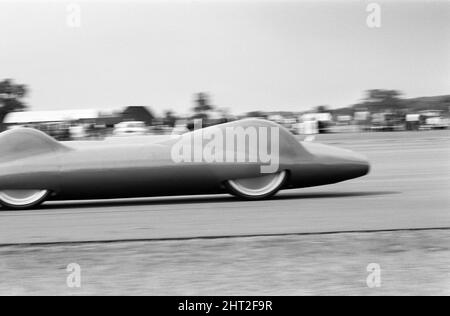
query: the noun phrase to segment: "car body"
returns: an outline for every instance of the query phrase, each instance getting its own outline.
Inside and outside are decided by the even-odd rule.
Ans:
[[[369,164],[366,158],[351,151],[315,143],[300,142],[286,129],[274,123],[256,119],[248,119],[215,126],[154,142],[150,141],[102,142],[103,145],[82,147],[63,144],[43,133],[32,129],[17,129],[0,134],[0,203],[6,207],[20,209],[33,207],[46,200],[101,199],[159,196],[230,193],[246,199],[260,199],[270,197],[282,189],[300,188],[330,184],[363,176],[369,172]],[[273,154],[276,142],[278,155],[273,155],[278,161],[276,170],[263,171],[267,161],[251,160],[254,147],[233,145],[232,149],[224,148],[225,157],[250,157],[248,160],[224,161],[216,160],[180,161],[174,154],[176,147],[195,151],[198,146],[195,140],[197,136],[238,130],[248,132],[252,129],[259,131],[268,129],[279,136],[269,141]],[[215,154],[220,153],[217,146]],[[252,133],[242,134],[247,137]]]
[[[422,122],[420,129],[428,130],[433,129],[446,129],[448,128],[450,124],[449,119],[444,117],[443,115],[443,111],[435,110],[430,110],[426,111],[421,111],[420,114],[420,118]]]
[[[114,136],[127,136],[144,135],[148,133],[148,129],[144,122],[138,121],[124,121],[126,122],[122,122],[115,125],[113,133]]]

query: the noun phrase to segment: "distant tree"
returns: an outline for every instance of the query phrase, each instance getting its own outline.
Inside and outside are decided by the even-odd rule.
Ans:
[[[364,105],[368,105],[373,108],[380,109],[391,109],[395,110],[402,106],[402,99],[399,97],[403,94],[401,92],[396,90],[391,90],[374,89],[366,91],[366,95],[364,99]]]
[[[155,118],[153,114],[147,107],[141,106],[130,106],[125,109],[122,113],[122,117],[124,120],[131,121],[141,121],[146,123],[147,125],[151,125],[154,119]]]
[[[176,121],[177,121],[177,117],[175,116],[173,111],[169,110],[164,112],[164,125],[166,125],[170,127],[175,127]]]
[[[321,105],[316,107],[316,112],[319,113],[325,113],[329,112],[329,107],[325,105]]]
[[[195,97],[195,104],[193,109],[194,113],[194,117],[197,118],[207,119],[209,116],[208,117],[208,112],[214,109],[214,107],[211,103],[209,94],[203,93],[197,93]]]
[[[260,111],[252,111],[247,113],[246,112],[246,117],[253,118],[267,118],[267,113]]]
[[[2,123],[8,113],[18,111],[24,111],[27,107],[23,100],[23,98],[27,95],[28,91],[26,85],[13,83],[15,82],[11,79],[7,79],[0,82],[0,123]]]
[[[194,116],[193,114],[192,119],[199,119],[205,121],[207,121],[208,120],[210,116],[206,113],[194,113]]]
[[[398,100],[401,95],[401,92],[396,90],[390,90],[376,89],[366,90],[366,96],[365,100],[366,100],[370,102],[380,102],[388,100]]]

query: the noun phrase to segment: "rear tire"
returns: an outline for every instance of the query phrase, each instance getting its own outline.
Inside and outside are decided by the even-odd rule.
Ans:
[[[49,191],[45,190],[5,190],[0,192],[0,203],[5,209],[20,210],[29,209],[37,206],[44,202],[49,195]]]
[[[226,187],[230,193],[240,198],[247,200],[258,200],[268,198],[276,194],[284,185],[286,181],[287,177],[287,171],[283,171],[278,173],[266,175],[259,177],[243,179],[228,180],[226,183]]]

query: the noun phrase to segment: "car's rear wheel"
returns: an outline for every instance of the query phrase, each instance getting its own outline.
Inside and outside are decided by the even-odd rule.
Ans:
[[[27,209],[38,206],[45,201],[49,193],[47,190],[5,190],[0,192],[0,204],[4,207],[10,209]]]
[[[272,196],[276,194],[283,186],[287,178],[287,171],[283,171],[278,173],[261,176],[260,177],[241,179],[229,180],[225,183],[230,193],[241,198],[249,200],[255,200],[267,198]]]

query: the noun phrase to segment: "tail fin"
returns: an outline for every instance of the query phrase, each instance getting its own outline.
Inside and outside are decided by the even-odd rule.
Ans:
[[[46,134],[37,130],[28,128],[19,128],[17,129],[11,130],[0,134],[0,162],[4,162],[17,159],[50,153],[52,152],[70,150],[69,148],[61,144],[57,141]]]

